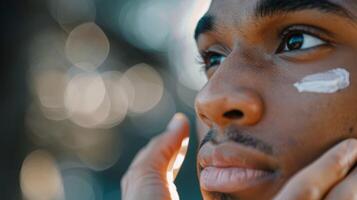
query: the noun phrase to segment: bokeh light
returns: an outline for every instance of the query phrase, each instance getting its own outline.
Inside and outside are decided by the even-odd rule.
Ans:
[[[80,169],[73,168],[73,169],[69,168],[71,169],[67,169],[63,170],[63,180],[65,192],[65,199],[68,200],[77,200],[81,199],[86,200],[102,200],[103,198],[103,193],[101,188],[96,181],[92,174],[88,171]]]
[[[92,73],[82,73],[75,76],[70,80],[66,89],[65,96],[65,105],[68,112],[69,112],[71,121],[82,127],[94,127],[102,122],[108,116],[111,105],[106,93],[105,85],[101,76],[97,73]]]
[[[106,97],[109,99],[111,107],[110,108],[109,113],[106,118],[100,125],[100,127],[105,128],[111,128],[121,123],[125,118],[129,108],[129,101],[131,93],[126,91],[132,91],[131,83],[124,75],[117,71],[109,71],[102,74],[107,93]]]
[[[119,18],[119,26],[121,29],[121,31],[128,41],[134,45],[147,50],[164,51],[167,47],[167,40],[171,29],[174,25],[172,15],[175,9],[175,1],[161,0],[156,0],[138,1],[132,0],[134,1],[127,1],[125,5],[121,8]]]
[[[47,200],[51,199],[56,200],[60,200],[64,199],[64,192],[62,179],[61,175],[54,158],[51,154],[45,151],[41,150],[37,150],[28,155],[24,161],[22,165],[20,177],[20,183],[22,192],[25,199],[30,200]]]
[[[172,5],[168,1],[160,0],[146,0],[139,4],[135,21],[137,27],[136,29],[138,34],[137,35],[141,42],[144,47],[150,49],[155,49],[159,50],[161,49],[165,49],[167,44],[167,39],[169,35],[170,27],[170,10]]]
[[[40,105],[35,104],[37,103],[33,103],[28,107],[27,112],[25,118],[25,122],[27,129],[26,134],[32,143],[33,143],[40,146],[53,144],[62,134],[62,132],[65,128],[60,123],[59,125],[59,121],[54,121],[47,118],[41,111]]]
[[[120,145],[120,140],[118,134],[112,132],[94,131],[92,130],[85,133],[78,132],[73,134],[76,134],[78,138],[76,144],[77,144],[76,148],[76,152],[79,159],[87,168],[98,171],[102,171],[111,167],[118,161],[121,152]]]
[[[97,24],[89,22],[80,25],[73,29],[69,35],[67,40],[66,45],[65,51],[68,59],[76,66],[85,70],[93,70],[100,66],[104,62],[107,57],[109,53],[110,45],[108,39],[105,34]]]
[[[155,135],[165,130],[167,124],[170,120],[177,110],[175,101],[169,92],[165,91],[159,103],[152,109],[146,113],[133,115],[130,118],[131,123],[134,125],[135,133],[142,136],[146,138],[150,138]]]
[[[67,64],[65,57],[65,50],[66,34],[62,33],[59,29],[53,28],[47,28],[36,33],[29,42],[28,53],[28,57],[30,69],[30,75],[34,75],[40,70],[44,70],[50,68],[66,69]]]
[[[169,50],[169,57],[171,64],[175,67],[177,76],[181,84],[188,88],[196,91],[202,88],[207,81],[207,80],[199,64],[198,59],[199,55],[194,38],[194,34],[195,28],[199,20],[207,10],[211,2],[210,0],[200,0],[196,1],[191,1],[190,4],[189,9],[181,22],[177,27],[172,35],[172,42],[173,44]]]
[[[24,9],[30,18],[23,31],[26,35],[23,40],[25,48],[23,67],[27,85],[20,87],[30,89],[23,103],[19,104],[16,98],[12,104],[24,109],[16,111],[26,115],[14,117],[9,111],[10,118],[16,118],[19,123],[24,123],[23,132],[16,122],[16,131],[6,134],[5,138],[18,134],[20,139],[15,145],[20,146],[18,159],[22,165],[20,177],[21,189],[23,198],[29,200],[51,199],[55,200],[100,199],[111,200],[120,198],[120,179],[138,150],[154,136],[165,131],[167,124],[176,112],[185,112],[193,121],[194,109],[194,100],[198,91],[207,80],[195,59],[198,54],[193,37],[194,27],[207,8],[210,1],[204,0],[149,0],[145,1],[135,0],[105,1],[87,0],[47,0],[28,2]],[[194,187],[194,180],[189,178],[185,185],[179,187],[184,199],[199,199],[198,188]],[[17,82],[21,75],[18,70],[13,70],[11,76]],[[174,168],[182,164],[184,156],[179,155]],[[184,176],[195,177],[193,169]],[[7,92],[11,95],[16,93],[18,89]],[[27,155],[25,159],[19,155]]]
[[[69,31],[79,24],[86,22],[91,22],[95,20],[96,14],[96,9],[95,4],[93,0],[74,0],[76,1],[70,0],[48,0],[49,9],[52,16],[59,24],[64,30]]]
[[[39,71],[34,75],[33,80],[34,78],[34,88],[36,91],[39,101],[41,105],[41,109],[47,118],[53,120],[62,120],[67,118],[68,114],[65,108],[64,101],[64,96],[68,80],[67,74],[63,69],[59,68],[49,68]]]
[[[194,104],[197,93],[197,90],[194,90],[185,86],[180,83],[176,84],[176,91],[178,96],[181,101],[182,102],[191,109],[194,110]]]
[[[159,73],[152,67],[146,64],[142,63],[134,66],[127,70],[123,75],[132,83],[132,88],[127,89],[128,93],[134,92],[134,95],[129,95],[134,97],[133,99],[129,99],[129,110],[134,113],[144,113],[148,111],[154,107],[159,102],[162,97],[164,89],[163,81]]]

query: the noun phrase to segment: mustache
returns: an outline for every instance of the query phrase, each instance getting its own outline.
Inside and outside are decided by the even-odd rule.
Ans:
[[[265,142],[255,137],[250,134],[231,127],[225,130],[224,135],[228,138],[224,141],[232,141],[241,145],[248,147],[253,148],[262,152],[266,154],[271,155],[273,154],[273,147]],[[201,147],[208,142],[212,142],[213,144],[217,144],[220,142],[217,142],[216,137],[219,133],[216,129],[212,129],[208,131],[208,132],[200,143],[199,148],[203,148]]]

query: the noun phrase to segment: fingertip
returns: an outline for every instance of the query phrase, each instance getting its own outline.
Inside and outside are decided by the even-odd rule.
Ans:
[[[351,150],[352,149],[356,149],[357,147],[357,139],[353,138],[347,138],[349,139],[344,140],[346,141],[340,142],[347,146],[347,148]]]
[[[182,124],[180,123],[188,123],[188,119],[185,114],[181,113],[176,113],[172,118],[169,123],[167,129],[170,130],[175,129],[180,125]]]
[[[179,135],[182,135],[183,137],[187,137],[189,134],[189,128],[190,128],[189,124],[189,120],[185,114],[181,113],[176,113],[173,117],[169,123],[167,127],[167,131],[171,133],[178,133],[176,132],[183,133]]]

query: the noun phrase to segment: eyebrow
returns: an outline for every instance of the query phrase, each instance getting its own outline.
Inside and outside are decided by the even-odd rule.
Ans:
[[[210,15],[204,15],[199,21],[197,25],[194,33],[194,37],[197,42],[198,36],[201,34],[215,30],[214,29],[214,23],[215,19],[214,16]]]
[[[257,5],[255,11],[255,15],[258,17],[263,17],[270,16],[278,14],[298,11],[311,9],[315,9],[323,12],[336,14],[350,19],[355,20],[352,14],[350,13],[344,8],[338,5],[327,0],[261,0]]]
[[[293,12],[304,10],[309,10],[314,9],[323,12],[336,14],[340,16],[348,18],[350,20],[355,21],[356,17],[354,16],[344,8],[327,0],[261,0],[257,4],[255,11],[255,16],[261,18],[269,16],[277,15],[277,14]],[[211,15],[204,15],[199,21],[197,25],[196,29],[194,33],[194,37],[197,42],[199,35],[207,32],[214,31],[215,16]]]

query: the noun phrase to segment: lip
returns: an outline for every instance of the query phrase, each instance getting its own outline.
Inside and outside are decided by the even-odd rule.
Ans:
[[[274,159],[264,153],[250,147],[248,147],[232,142],[226,142],[218,145],[214,145],[211,143],[207,143],[199,150],[198,157],[198,162],[200,166],[200,180],[201,188],[210,192],[217,192],[230,193],[242,191],[264,183],[273,178],[277,169],[277,165]]]

